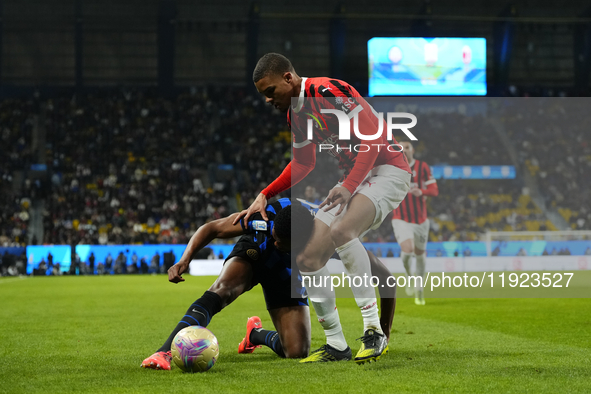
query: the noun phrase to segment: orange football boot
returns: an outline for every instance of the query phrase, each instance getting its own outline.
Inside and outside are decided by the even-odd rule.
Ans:
[[[172,358],[171,351],[166,352],[160,351],[162,352],[157,352],[152,355],[144,360],[141,365],[142,368],[146,368],[158,370],[171,370],[171,364]]]
[[[261,345],[255,345],[250,342],[250,335],[253,329],[262,328],[261,320],[258,316],[254,316],[247,319],[246,335],[243,339],[239,344],[238,352],[239,354],[244,353],[253,353],[256,348],[261,348]]]

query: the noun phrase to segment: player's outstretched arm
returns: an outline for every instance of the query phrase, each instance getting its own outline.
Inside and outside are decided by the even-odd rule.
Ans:
[[[241,235],[244,231],[240,223],[233,224],[235,217],[240,214],[236,213],[225,218],[219,219],[205,224],[198,229],[191,238],[184,252],[179,261],[168,270],[168,277],[170,282],[177,283],[184,281],[181,275],[188,270],[189,265],[194,255],[216,238],[232,238]]]
[[[233,224],[238,223],[242,218],[246,223],[252,215],[259,212],[264,220],[268,222],[268,218],[265,209],[267,205],[267,201],[278,194],[290,188],[299,182],[314,169],[316,159],[314,145],[310,143],[300,148],[294,148],[292,161],[288,164],[279,177],[260,193],[248,209],[243,211],[234,219]]]

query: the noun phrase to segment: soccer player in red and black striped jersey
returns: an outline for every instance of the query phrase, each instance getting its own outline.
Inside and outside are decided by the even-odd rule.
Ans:
[[[316,215],[313,237],[304,250],[297,258],[297,263],[306,284],[326,282],[326,278],[331,276],[325,264],[336,249],[348,274],[352,278],[370,276],[370,261],[359,238],[364,233],[379,226],[392,209],[396,208],[404,198],[410,187],[410,170],[406,158],[400,149],[395,149],[386,138],[385,123],[355,89],[344,81],[328,78],[306,78],[298,76],[289,60],[282,55],[270,53],[260,59],[253,73],[253,80],[258,91],[266,97],[266,102],[288,113],[288,121],[293,137],[293,159],[279,177],[266,188],[243,214],[247,218],[256,212],[264,213],[267,200],[301,181],[316,165],[316,149],[327,151],[338,159],[340,168],[344,170],[344,177],[329,193]],[[327,335],[327,343],[302,362],[330,361],[351,358],[351,351],[344,338],[336,307],[334,290],[306,285],[309,298]],[[380,327],[375,291],[371,286],[351,287],[363,317],[364,331],[361,347],[354,360],[359,363],[376,360],[387,350],[387,334]],[[314,123],[309,138],[307,129],[310,121],[327,109],[333,111],[331,117],[324,112],[323,121]],[[349,139],[340,137],[341,121],[355,131]],[[292,106],[292,97],[298,100]]]
[[[427,217],[427,211],[426,196],[435,197],[439,193],[436,181],[433,177],[427,163],[414,159],[414,148],[411,142],[405,141],[400,143],[412,169],[411,187],[409,193],[399,206],[393,212],[392,224],[396,240],[400,244],[402,261],[408,277],[412,275],[412,260],[413,252],[416,259],[416,276],[425,277],[425,252],[428,239],[430,223]],[[415,296],[415,304],[420,305],[425,305],[422,280],[413,282],[407,279],[406,294]]]

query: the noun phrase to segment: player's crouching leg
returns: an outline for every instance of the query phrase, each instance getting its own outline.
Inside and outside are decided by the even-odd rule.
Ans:
[[[308,356],[309,352],[309,344],[297,343],[288,344],[290,343],[284,345],[284,350],[285,358],[291,358],[295,359],[304,358]]]

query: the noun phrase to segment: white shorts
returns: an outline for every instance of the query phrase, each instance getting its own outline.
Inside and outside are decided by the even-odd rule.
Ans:
[[[410,187],[411,174],[397,167],[390,165],[381,165],[372,169],[361,184],[357,188],[353,194],[362,194],[369,198],[373,203],[376,209],[374,220],[370,228],[371,230],[378,228],[389,213],[393,210],[398,207],[401,202],[405,198]],[[321,208],[316,214],[316,218],[326,224],[330,227],[335,218],[335,215],[339,208],[338,206],[325,213]],[[340,185],[343,183],[338,183],[335,187]],[[344,214],[347,208],[340,214]]]
[[[420,250],[426,250],[426,245],[427,245],[430,226],[430,222],[428,218],[421,224],[410,223],[399,219],[393,219],[392,224],[393,230],[396,238],[396,242],[399,244],[409,239],[414,239],[414,247]]]

